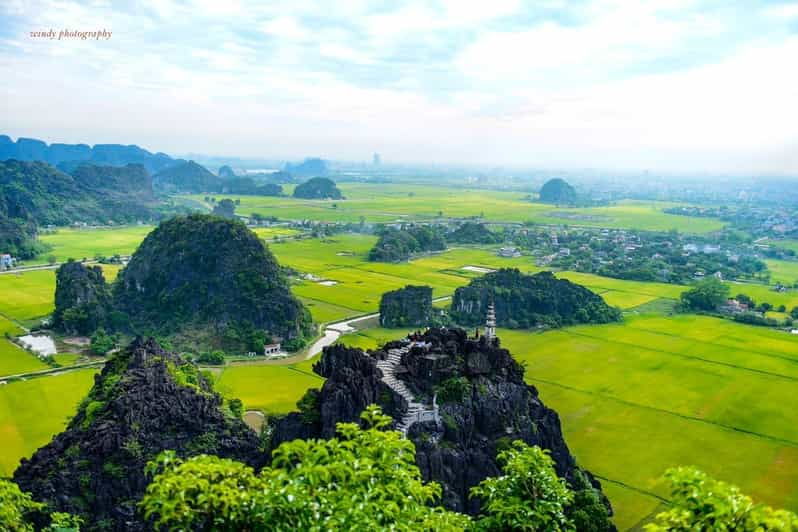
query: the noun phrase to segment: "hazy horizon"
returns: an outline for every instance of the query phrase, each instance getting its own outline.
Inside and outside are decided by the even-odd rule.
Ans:
[[[290,8],[232,1],[220,5],[209,1],[80,2],[36,0],[7,2],[0,7],[0,68],[5,82],[0,90],[5,135],[40,138],[46,142],[135,144],[175,156],[190,153],[245,159],[300,159],[311,155],[339,161],[368,161],[378,151],[386,163],[644,171],[667,173],[798,175],[798,70],[790,66],[798,55],[798,2],[743,3],[734,7],[696,1],[634,3],[598,0],[575,3],[548,1],[529,6],[510,0],[487,3],[450,1],[389,3],[345,2],[293,2]],[[31,31],[111,31],[110,38],[61,40],[31,35]]]

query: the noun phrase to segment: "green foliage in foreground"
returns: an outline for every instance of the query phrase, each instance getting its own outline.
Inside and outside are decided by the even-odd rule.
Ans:
[[[148,473],[156,474],[141,503],[146,518],[153,520],[159,529],[182,530],[433,530],[506,530],[607,532],[613,529],[605,508],[585,479],[579,479],[575,494],[556,474],[553,461],[547,452],[519,441],[498,456],[503,465],[503,476],[486,480],[472,490],[472,495],[483,499],[485,515],[475,520],[438,506],[442,488],[435,482],[424,483],[415,462],[415,446],[395,431],[386,431],[392,420],[373,405],[361,415],[366,430],[353,423],[338,423],[338,437],[328,440],[297,440],[283,444],[274,451],[272,465],[257,474],[246,465],[231,460],[205,455],[182,460],[169,450],[147,466]]]
[[[338,424],[339,437],[328,440],[298,440],[283,444],[273,452],[273,464],[256,475],[251,468],[233,461],[210,456],[199,456],[183,461],[168,451],[147,467],[150,473],[158,473],[148,488],[141,504],[148,518],[154,518],[159,527],[174,529],[226,530],[357,530],[392,528],[398,530],[461,530],[469,524],[469,517],[427,505],[439,499],[442,490],[438,484],[422,482],[415,460],[413,444],[394,431],[383,431],[392,421],[373,406],[361,415],[368,428],[363,430],[355,423]]]
[[[10,481],[0,480],[0,530],[14,532],[31,532],[35,530],[32,520],[43,515],[46,505],[32,500],[30,494],[21,491],[17,485]],[[50,517],[50,525],[42,530],[48,531],[73,532],[78,532],[81,522],[80,518],[67,513],[55,512]]]
[[[485,516],[477,520],[477,529],[489,531],[516,530],[543,531],[576,531],[574,524],[566,515],[566,508],[573,500],[574,495],[568,488],[564,479],[558,478],[554,470],[553,461],[547,452],[537,447],[531,447],[520,441],[515,441],[510,449],[501,452],[498,457],[503,466],[504,476],[486,479],[471,490],[472,496],[480,497],[483,501]]]
[[[741,493],[737,487],[711,478],[704,473],[693,468],[675,468],[667,471],[665,477],[671,486],[671,494],[672,508],[657,515],[656,522],[645,527],[648,532],[676,532],[711,531],[715,532],[738,531],[769,531],[790,532],[798,529],[798,516],[785,510],[775,510],[770,507],[754,503],[751,498]]]

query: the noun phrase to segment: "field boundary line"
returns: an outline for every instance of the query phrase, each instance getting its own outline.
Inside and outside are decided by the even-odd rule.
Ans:
[[[697,360],[703,362],[741,370],[748,371],[773,377],[780,378],[798,383],[798,377],[791,376],[765,370],[758,369],[737,365],[731,363],[712,360],[693,355],[688,355],[651,347],[642,346],[637,344],[599,337],[594,336],[587,334],[570,331],[565,331],[572,335],[604,341],[620,345],[640,348],[649,351],[686,359],[691,360]],[[717,346],[719,344],[709,344]],[[798,363],[798,361],[793,361],[794,363]]]
[[[723,429],[787,445],[798,448],[798,441],[789,440],[775,436],[769,435],[707,419],[687,415],[662,408],[638,403],[597,392],[585,390],[564,384],[539,378],[527,377],[528,380],[554,386],[574,392],[595,396],[608,400],[634,407],[667,414],[687,420],[711,425]]]
[[[0,312],[0,317],[1,317],[7,320],[21,329],[26,333],[30,333],[30,329],[25,326],[20,322],[5,313],[1,311]]]
[[[0,376],[0,380],[9,381],[9,384],[25,379],[41,377],[56,373],[61,373],[76,370],[102,366],[106,364],[107,361],[103,360],[101,361],[97,361],[56,368],[50,368],[43,370],[12,375]]]
[[[628,326],[633,329],[663,336],[685,339],[694,343],[707,345],[724,348],[725,349],[739,349],[751,353],[767,357],[779,359],[798,364],[798,359],[789,357],[785,355],[775,354],[769,352],[765,352],[754,349],[742,348],[709,341],[696,339],[686,336],[681,336],[676,334],[655,330],[651,330],[635,326],[630,322]],[[739,324],[744,326],[747,324]],[[789,338],[789,334],[785,336]]]
[[[608,482],[650,497],[657,499],[663,503],[670,504],[670,500],[653,492],[625,483],[625,482],[609,478],[593,472],[593,471],[590,472],[599,480]]]

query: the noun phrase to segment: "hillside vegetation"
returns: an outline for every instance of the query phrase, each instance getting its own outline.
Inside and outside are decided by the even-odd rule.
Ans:
[[[453,299],[451,312],[453,319],[459,323],[472,326],[483,323],[489,303],[495,304],[497,322],[500,326],[515,329],[542,325],[552,327],[588,323],[606,323],[621,320],[620,310],[607,305],[601,297],[588,289],[565,279],[558,279],[550,271],[527,275],[516,269],[502,269],[471,281],[468,286],[457,288]]]

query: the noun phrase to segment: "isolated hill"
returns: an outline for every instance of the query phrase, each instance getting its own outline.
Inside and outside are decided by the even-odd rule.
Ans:
[[[418,286],[408,285],[400,289],[387,292],[382,295],[379,308],[380,318],[380,326],[389,328],[412,327],[425,327],[431,325],[433,319],[432,288],[428,286]]]
[[[0,135],[0,160],[13,159],[24,161],[41,161],[56,165],[69,161],[90,162],[103,165],[122,166],[129,164],[141,164],[150,172],[155,172],[180,162],[163,153],[152,153],[135,145],[103,144],[98,144],[93,147],[86,144],[66,144],[56,143],[49,145],[42,140],[21,137],[15,142],[5,135]]]
[[[284,166],[284,170],[292,175],[301,177],[326,176],[329,172],[327,162],[319,158],[306,158],[303,162],[295,164],[291,163],[286,163]]]
[[[326,379],[321,389],[307,394],[313,401],[303,401],[303,412],[290,414],[276,423],[271,445],[299,438],[329,438],[334,435],[336,422],[355,422],[368,405],[376,403],[399,423],[408,409],[407,400],[383,380],[384,374],[377,361],[388,359],[390,350],[399,349],[401,353],[398,365],[403,371],[395,375],[418,401],[431,406],[435,395],[439,408],[440,424],[432,420],[410,424],[407,435],[416,447],[416,461],[425,481],[437,481],[443,487],[442,502],[448,509],[475,514],[480,511],[479,501],[468,497],[469,489],[488,477],[501,475],[496,454],[516,439],[549,450],[557,471],[579,495],[569,511],[573,516],[582,511],[581,530],[609,531],[614,529],[608,518],[609,503],[602,493],[600,484],[590,473],[579,468],[564,439],[557,413],[544,405],[536,389],[523,381],[524,368],[497,342],[469,339],[465,330],[433,328],[414,339],[420,343],[413,348],[405,341],[391,342],[371,354],[343,345],[327,346],[313,370]]]
[[[297,186],[294,190],[293,195],[296,198],[311,199],[342,199],[342,194],[333,181],[327,178],[319,177],[315,177]]]
[[[502,239],[501,235],[493,232],[488,229],[485,224],[473,222],[465,222],[453,231],[446,235],[446,239],[448,242],[464,244],[489,244],[500,243]]]
[[[234,171],[229,165],[224,165],[219,168],[217,173],[220,178],[233,178],[238,177]]]
[[[546,203],[559,204],[572,204],[576,202],[577,196],[575,189],[569,184],[561,178],[553,178],[546,182],[541,188],[539,194],[539,201]]]
[[[606,323],[621,320],[620,311],[606,304],[601,297],[588,289],[565,279],[557,279],[550,271],[527,275],[516,269],[502,269],[472,280],[467,286],[457,288],[451,306],[451,316],[459,324],[473,326],[483,324],[489,304],[494,303],[498,326],[510,328],[526,328],[541,325],[553,327],[584,323]]]
[[[156,188],[170,192],[185,192],[189,193],[218,192],[221,188],[222,179],[212,173],[201,165],[193,161],[189,161],[168,168],[158,173],[153,176],[153,183]]]
[[[213,391],[210,379],[199,372],[196,366],[165,350],[152,340],[139,339],[109,360],[65,430],[28,459],[24,459],[14,475],[14,481],[40,501],[47,502],[51,510],[79,514],[84,518],[87,530],[143,531],[153,529],[146,525],[137,507],[149,480],[144,471],[145,464],[164,450],[175,450],[180,457],[206,453],[236,459],[257,467],[265,461],[258,436],[239,419],[224,410],[222,398]]]
[[[105,325],[112,310],[110,291],[100,266],[86,266],[80,262],[70,261],[61,265],[56,272],[55,310],[52,316],[52,324],[54,328],[69,334],[90,335],[97,329]]]
[[[126,313],[133,328],[138,331],[157,331],[165,334],[193,328],[204,330],[213,329],[221,334],[231,328],[256,329],[286,339],[302,337],[310,332],[311,323],[309,314],[300,301],[291,294],[288,282],[275,258],[258,237],[241,222],[208,215],[195,214],[171,219],[162,223],[146,237],[114,283],[114,310]]]

